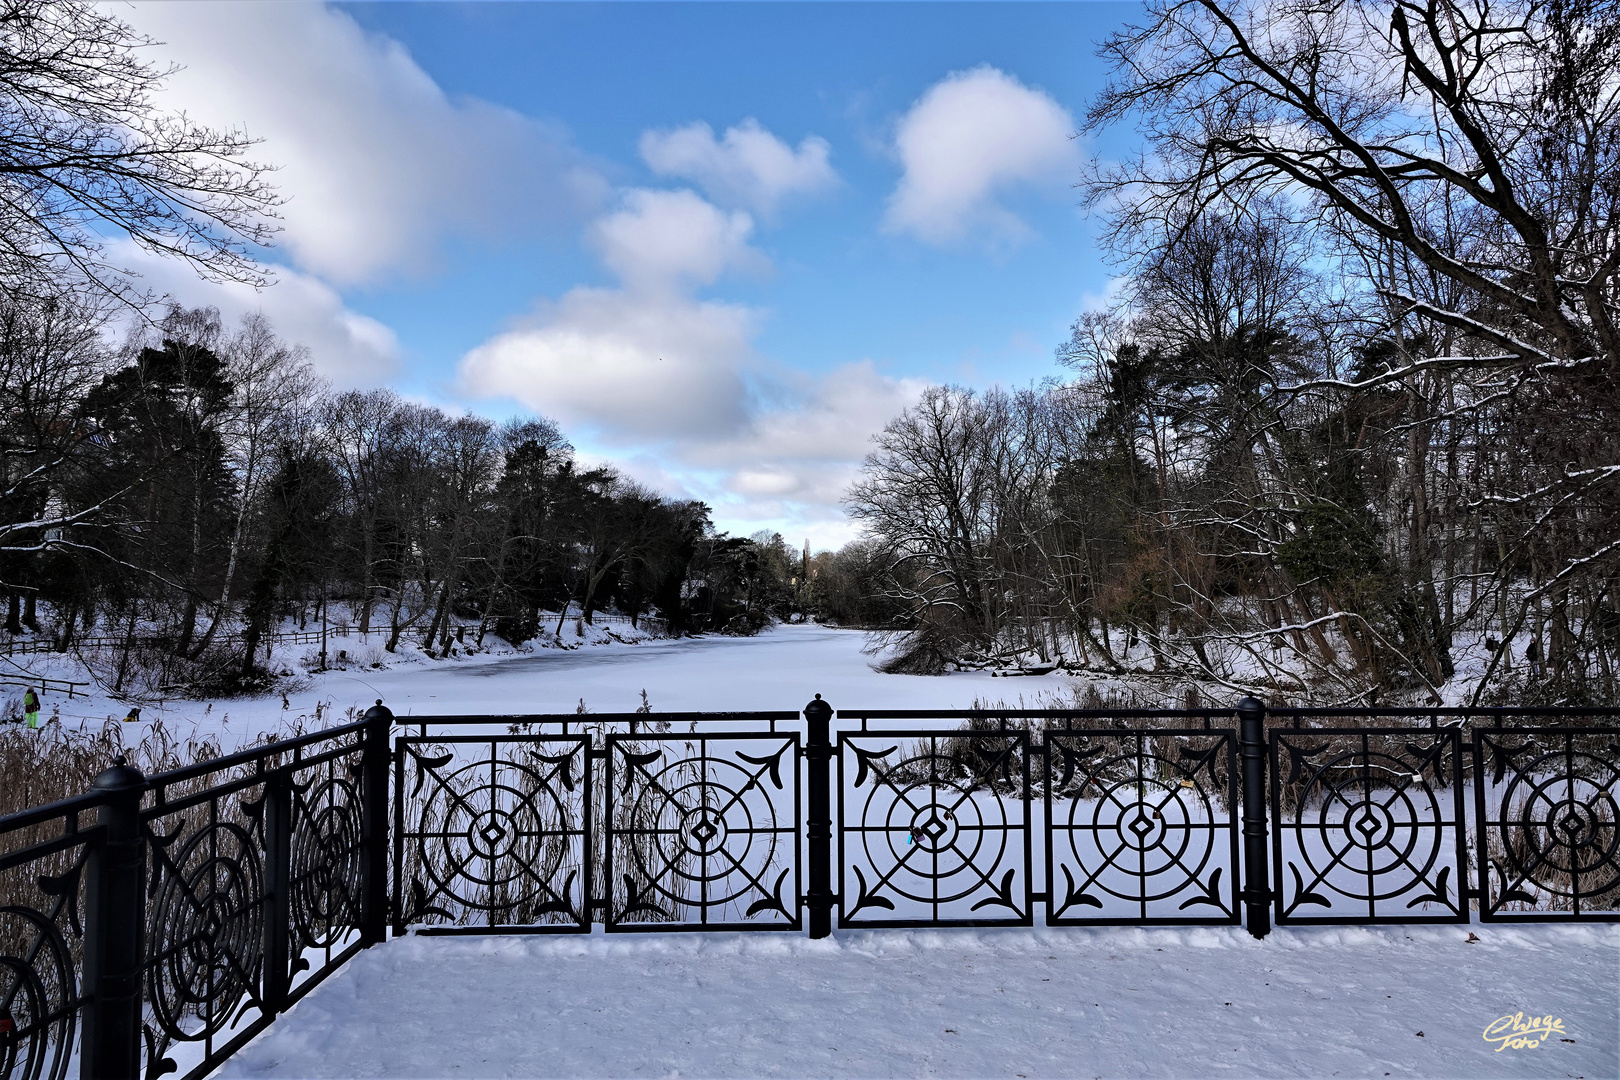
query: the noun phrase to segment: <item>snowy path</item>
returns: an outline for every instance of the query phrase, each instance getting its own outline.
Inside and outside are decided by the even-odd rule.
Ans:
[[[406,938],[362,954],[222,1068],[222,1077],[790,1076],[1513,1077],[1614,1077],[1620,1074],[1620,928],[1472,927],[1482,940],[1467,944],[1468,928],[1416,928],[1280,930],[1258,943],[1239,930],[1046,930],[853,932],[818,942],[791,935],[634,935],[582,938]],[[1564,1032],[1537,1048],[1495,1050],[1482,1036],[1493,1019],[1519,1011],[1562,1018]]]

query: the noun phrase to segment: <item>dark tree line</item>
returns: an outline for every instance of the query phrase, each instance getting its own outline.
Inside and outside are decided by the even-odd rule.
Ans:
[[[654,613],[674,632],[754,633],[794,605],[797,562],[780,537],[738,538],[717,534],[702,503],[668,499],[605,467],[584,468],[555,424],[537,419],[499,423],[407,402],[388,390],[330,393],[312,373],[302,350],[282,342],[261,316],[226,329],[212,310],[174,310],[155,327],[112,350],[93,316],[58,303],[0,309],[0,461],[4,462],[0,511],[8,536],[0,561],[8,633],[49,632],[58,648],[118,638],[121,647],[99,649],[103,674],[120,690],[134,678],[201,687],[262,682],[257,647],[278,620],[294,616],[301,626],[342,621],[394,651],[403,639],[442,656],[455,638],[476,648],[490,632],[516,644],[611,608],[635,619]]]
[[[1152,0],[1140,20],[1101,46],[1116,75],[1089,112],[1088,126],[1134,125],[1142,152],[1125,162],[1098,162],[1083,184],[1129,283],[1117,309],[1082,319],[1059,355],[1070,377],[1019,393],[936,390],[886,429],[848,503],[887,560],[883,591],[909,609],[892,664],[918,670],[1020,657],[1209,680],[1295,699],[1372,700],[1389,693],[1434,699],[1459,675],[1473,682],[1475,700],[1614,701],[1620,657],[1620,305],[1620,6],[1605,2],[1516,3]]]

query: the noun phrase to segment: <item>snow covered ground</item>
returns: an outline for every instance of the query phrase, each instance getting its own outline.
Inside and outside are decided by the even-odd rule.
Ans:
[[[364,953],[274,1024],[218,1073],[223,1077],[791,1076],[1092,1077],[1614,1077],[1620,1074],[1620,927],[1477,927],[1279,930],[1260,943],[1238,930],[1045,930],[841,932],[822,942],[787,934],[399,939]],[[1561,1019],[1563,1028],[1534,1048],[1498,1048],[1483,1036],[1497,1018],[1518,1013]]]

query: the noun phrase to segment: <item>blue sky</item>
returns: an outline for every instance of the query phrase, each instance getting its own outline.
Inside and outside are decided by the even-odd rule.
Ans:
[[[171,267],[151,266],[153,283],[186,303],[217,303],[227,315],[259,307],[339,386],[390,385],[419,400],[500,417],[531,411],[556,417],[586,458],[615,460],[630,475],[672,494],[708,500],[720,527],[745,534],[766,527],[828,547],[855,535],[837,503],[875,431],[930,383],[1022,383],[1056,374],[1051,354],[1075,316],[1105,295],[1111,277],[1072,187],[1087,154],[1118,154],[1125,132],[1100,144],[1070,138],[1104,77],[1092,45],[1134,10],[1134,4],[705,4],[335,4],[142,4],[119,10],[187,69],[172,79],[167,102],[213,125],[246,128],[288,199],[277,249],[280,283],[262,294],[194,282]]]

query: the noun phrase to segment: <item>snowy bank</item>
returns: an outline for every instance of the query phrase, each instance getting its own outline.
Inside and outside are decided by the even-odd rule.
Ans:
[[[479,643],[473,626],[443,656],[424,649],[414,635],[400,637],[393,651],[386,650],[387,631],[326,635],[324,666],[319,628],[300,631],[295,623],[283,622],[256,656],[278,683],[268,692],[202,700],[153,692],[134,695],[113,695],[77,652],[0,656],[0,717],[20,718],[23,689],[44,679],[72,681],[80,686],[71,699],[51,684],[41,692],[43,717],[71,729],[96,729],[108,721],[121,721],[137,708],[139,720],[124,727],[125,742],[138,744],[157,719],[178,739],[216,737],[226,750],[252,742],[261,733],[320,729],[356,716],[386,692],[379,685],[420,687],[423,697],[437,698],[435,687],[455,685],[454,671],[541,656],[563,657],[599,649],[619,652],[666,641],[613,615],[594,625],[575,619],[549,623],[539,637],[515,647],[490,633]],[[465,702],[444,711],[482,712],[477,702]],[[567,700],[567,712],[577,704],[577,697]]]

